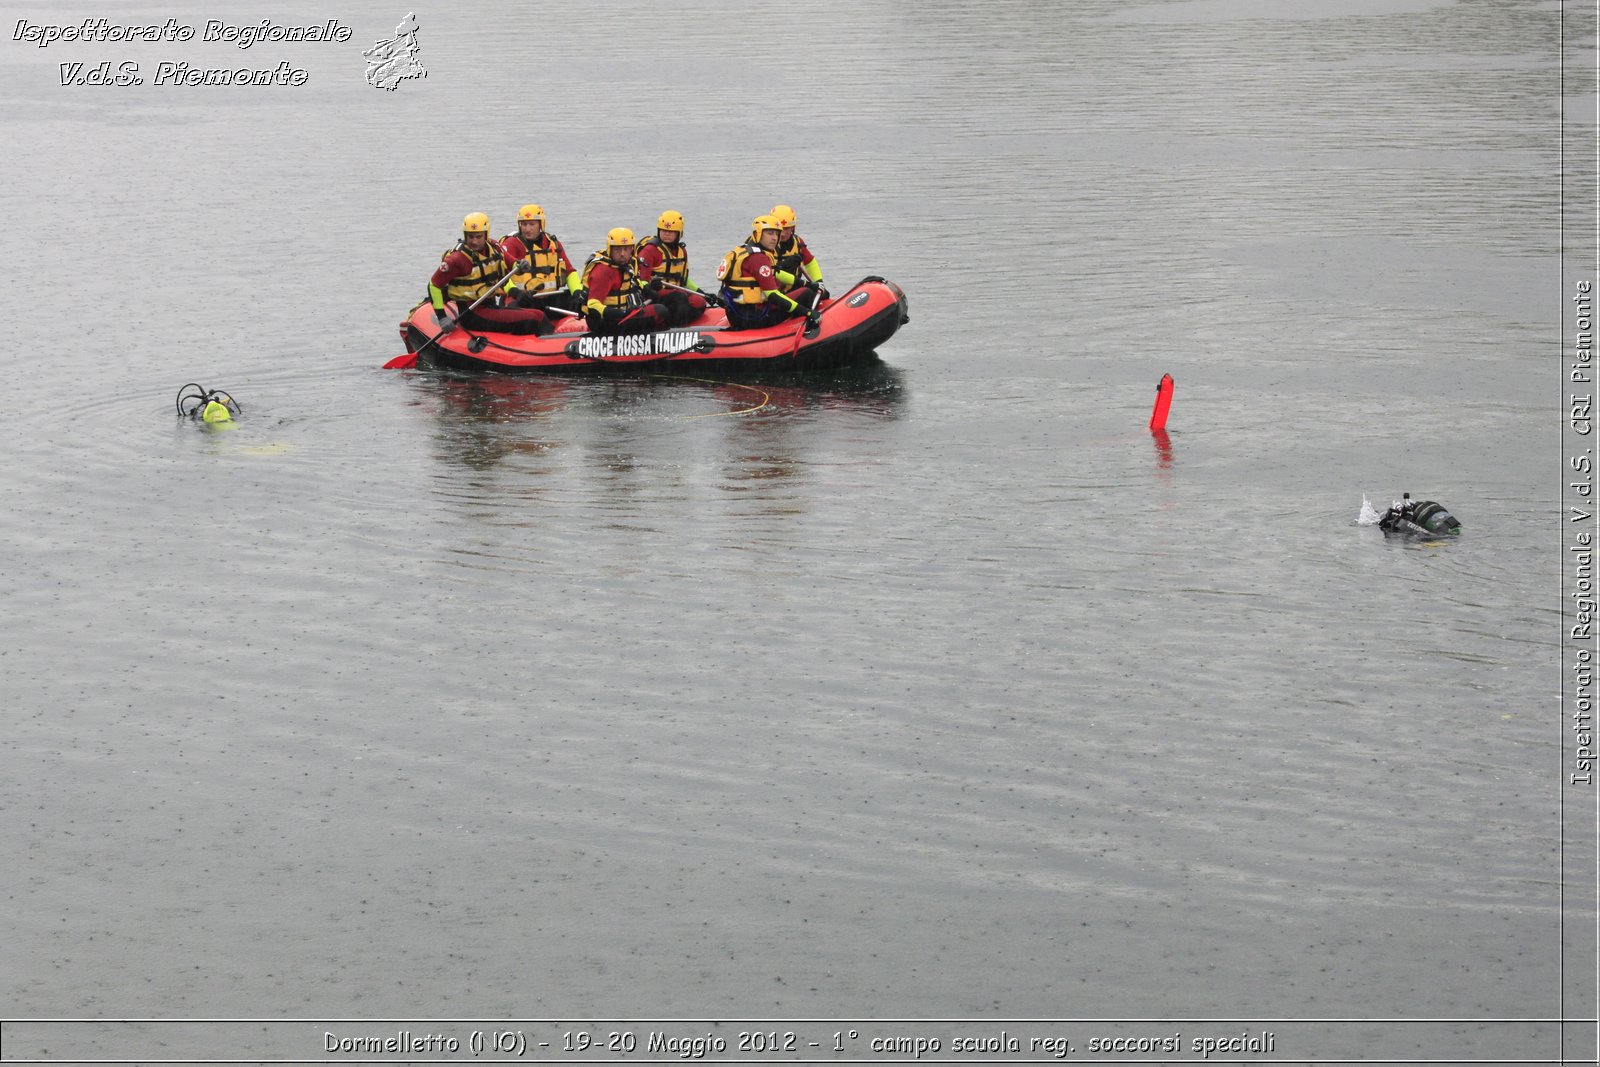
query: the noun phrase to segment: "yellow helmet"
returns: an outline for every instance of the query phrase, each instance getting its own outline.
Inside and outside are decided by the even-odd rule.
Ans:
[[[463,233],[488,233],[490,228],[490,220],[486,213],[474,212],[465,216],[463,220]]]
[[[544,212],[541,206],[537,204],[526,204],[521,207],[517,217],[519,222],[524,221],[536,220],[542,223],[546,221]]]
[[[610,229],[607,235],[607,249],[624,246],[632,247],[636,244],[633,232],[629,229],[621,227]]]
[[[754,218],[752,225],[751,240],[759,242],[762,230],[781,230],[781,226],[778,220],[772,215],[764,215]]]
[[[680,212],[669,210],[660,213],[657,224],[658,229],[677,231],[681,236],[684,229],[684,219]]]
[[[781,204],[774,207],[771,212],[771,216],[776,219],[780,229],[796,227],[796,215],[790,206]]]

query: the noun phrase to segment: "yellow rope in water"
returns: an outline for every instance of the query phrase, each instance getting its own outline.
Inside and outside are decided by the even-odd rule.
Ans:
[[[770,403],[770,394],[753,386],[677,375],[664,375],[658,374],[651,377],[689,381],[748,390],[760,394],[761,402],[753,406],[737,410],[685,416],[680,417],[686,419],[695,419],[711,417],[721,417],[748,414],[760,410]]]

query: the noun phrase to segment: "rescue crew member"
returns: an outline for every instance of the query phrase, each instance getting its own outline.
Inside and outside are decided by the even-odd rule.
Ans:
[[[499,245],[489,238],[490,219],[483,212],[474,212],[464,216],[462,242],[444,253],[441,263],[430,279],[428,293],[436,320],[442,325],[451,321],[444,304],[448,299],[456,302],[461,325],[469,329],[518,334],[547,334],[553,329],[541,310],[494,306],[498,296],[490,298],[469,312],[470,305],[491,288],[501,285],[512,267]]]
[[[598,336],[649,332],[671,328],[672,311],[662,303],[646,298],[634,266],[635,240],[631,230],[619,227],[608,231],[606,246],[589,256],[583,269],[582,284],[587,294],[585,310],[590,332]]]
[[[769,214],[754,218],[750,237],[726,255],[719,266],[717,275],[721,285],[720,295],[727,308],[730,328],[737,330],[763,327],[806,312],[795,299],[781,290],[773,266],[773,256],[779,240],[780,228],[777,219]]]
[[[822,268],[804,241],[796,232],[796,216],[791,206],[779,204],[772,209],[771,214],[780,224],[780,237],[774,260],[775,275],[781,287],[803,305],[809,306],[813,294],[800,295],[794,290],[806,287],[816,290],[820,300],[829,296],[822,280]]]
[[[572,264],[560,240],[545,230],[546,216],[539,204],[526,204],[519,209],[516,234],[502,237],[500,243],[509,262],[527,258],[531,269],[514,275],[511,281],[514,302],[521,307],[557,306],[569,310],[578,310],[577,291],[580,285],[580,276]],[[540,290],[547,291],[537,296],[533,295]]]
[[[678,211],[668,210],[659,215],[656,233],[639,244],[635,259],[638,276],[658,301],[664,304],[672,311],[674,327],[686,325],[699,317],[707,308],[709,299],[689,277],[686,245],[681,240],[684,228],[684,218]]]

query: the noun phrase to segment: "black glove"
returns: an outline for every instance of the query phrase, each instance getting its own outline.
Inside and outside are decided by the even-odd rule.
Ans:
[[[813,310],[807,312],[805,316],[807,327],[812,329],[819,328],[821,321],[821,317],[819,312]]]
[[[434,320],[437,325],[447,330],[454,327],[456,321],[449,315],[448,311],[435,309],[433,313]]]
[[[586,318],[591,332],[601,332],[608,327],[614,327],[629,313],[630,309],[616,306],[607,306],[603,310],[587,309]]]
[[[531,274],[533,267],[530,259],[526,257],[515,262],[512,267],[513,272],[519,274],[526,273]]]
[[[817,291],[820,300],[825,300],[829,298],[829,292],[827,288],[820,279],[811,283],[813,288]]]
[[[665,284],[662,278],[656,277],[652,277],[645,286],[645,292],[653,297],[658,296],[662,293],[665,288]]]

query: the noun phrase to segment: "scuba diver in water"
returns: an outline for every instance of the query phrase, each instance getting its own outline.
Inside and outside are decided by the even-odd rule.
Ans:
[[[230,422],[241,413],[241,406],[226,390],[216,389],[209,390],[197,383],[188,383],[179,391],[176,401],[176,408],[179,415],[210,424]]]
[[[1431,538],[1458,534],[1462,524],[1456,519],[1441,504],[1431,501],[1413,501],[1409,493],[1404,493],[1402,500],[1396,501],[1380,519],[1377,525],[1386,533],[1395,533],[1407,536]]]

